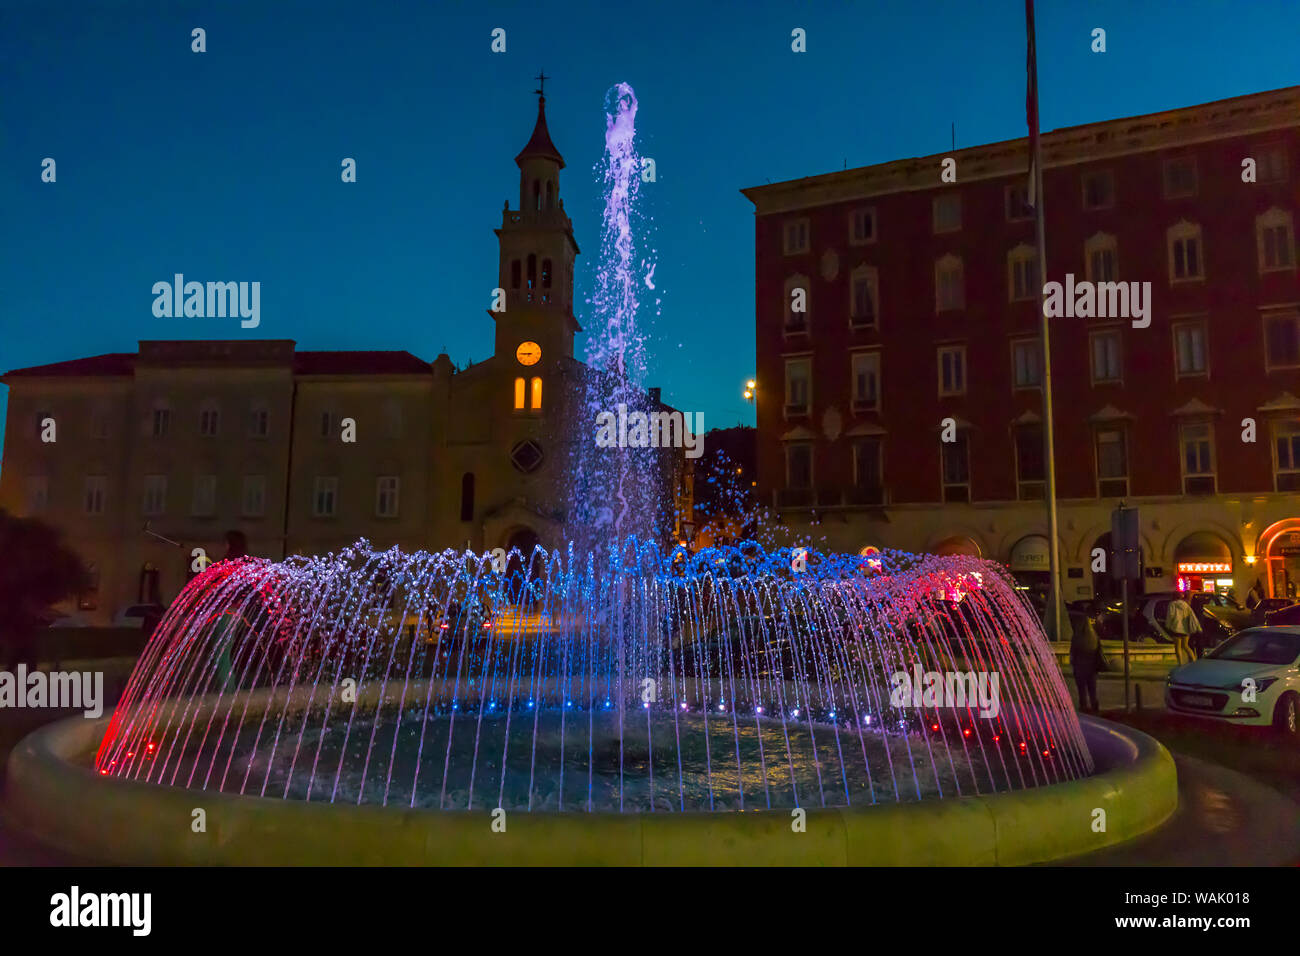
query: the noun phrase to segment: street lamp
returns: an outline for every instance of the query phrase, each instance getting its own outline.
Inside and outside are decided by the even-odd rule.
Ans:
[[[756,381],[753,379],[748,379],[745,385],[745,389],[742,396],[748,401],[753,403],[756,389]]]

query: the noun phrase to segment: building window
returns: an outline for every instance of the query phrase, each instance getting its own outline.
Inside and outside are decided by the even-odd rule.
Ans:
[[[151,432],[152,437],[156,439],[166,438],[169,429],[170,417],[170,410],[167,406],[159,404],[154,406],[152,411]]]
[[[932,204],[932,227],[935,234],[950,233],[961,230],[962,218],[961,196],[956,193],[947,193],[934,197]]]
[[[810,244],[809,237],[809,222],[807,218],[788,221],[784,224],[783,231],[784,254],[789,255],[805,253],[809,251]]]
[[[191,512],[192,516],[201,517],[209,517],[215,514],[217,476],[209,474],[195,475],[192,490]]]
[[[1164,195],[1166,199],[1172,199],[1193,196],[1197,193],[1197,169],[1195,157],[1182,157],[1168,160],[1164,163]]]
[[[1012,356],[1014,388],[1019,389],[1040,388],[1042,383],[1041,368],[1042,349],[1038,339],[1016,341],[1012,343]]]
[[[1042,427],[1036,424],[1026,424],[1015,427],[1014,435],[1017,477],[1017,492],[1019,500],[1042,500],[1044,496],[1045,482],[1044,453],[1044,435]]]
[[[940,312],[964,309],[964,284],[962,260],[955,255],[949,255],[937,260],[935,267],[936,299],[936,311]]]
[[[401,439],[403,432],[403,413],[401,403],[395,399],[391,399],[385,403],[383,410],[386,434],[389,439]]]
[[[245,475],[243,478],[241,494],[241,514],[245,517],[255,518],[264,516],[266,500],[266,482],[265,475]]]
[[[1096,433],[1096,459],[1099,493],[1099,497],[1125,497],[1128,493],[1128,476],[1126,438],[1124,430],[1120,428],[1099,428]]]
[[[1300,367],[1300,317],[1295,314],[1269,315],[1264,317],[1265,331],[1266,369],[1270,370]]]
[[[1170,282],[1199,280],[1204,278],[1201,233],[1200,227],[1183,221],[1168,230],[1168,245]]]
[[[938,373],[940,397],[964,395],[966,389],[965,365],[966,351],[964,344],[955,346],[943,346],[938,349]]]
[[[519,289],[521,284],[522,266],[520,259],[515,259],[511,261],[511,268],[510,272],[512,289]]]
[[[338,478],[317,476],[314,483],[312,512],[314,517],[331,517],[335,515],[337,510]]]
[[[1098,232],[1085,243],[1085,264],[1087,280],[1093,282],[1113,282],[1118,280],[1117,263],[1117,246],[1115,236]]]
[[[552,286],[552,260],[548,258],[542,259],[542,289],[550,289]]]
[[[27,515],[38,515],[47,511],[49,502],[49,479],[47,475],[31,475],[26,478],[25,485],[26,511]]]
[[[83,510],[86,515],[103,515],[106,492],[106,476],[98,475],[85,476],[83,487]]]
[[[864,208],[853,211],[850,216],[850,232],[849,237],[851,245],[860,245],[876,241],[876,212],[874,208]]]
[[[200,412],[199,432],[202,437],[217,437],[220,429],[220,412],[215,406],[207,405]]]
[[[460,511],[460,521],[469,522],[473,520],[475,507],[475,477],[473,473],[467,472],[462,477]]]
[[[852,327],[858,329],[875,327],[877,323],[878,307],[877,272],[873,267],[863,266],[853,272],[850,285],[851,290],[850,314]]]
[[[801,275],[788,278],[785,284],[784,311],[784,321],[783,328],[786,335],[807,333],[809,326],[809,284],[807,278]]]
[[[943,487],[943,501],[948,502],[969,502],[971,498],[970,490],[969,449],[967,429],[958,429],[954,441],[941,441],[941,464]]]
[[[543,381],[541,377],[532,377],[530,383],[530,410],[536,411],[540,411],[542,407],[543,385]]]
[[[377,517],[386,518],[394,518],[398,516],[399,510],[399,494],[400,484],[398,476],[379,476],[376,481],[375,513]]]
[[[1092,333],[1090,337],[1091,369],[1092,385],[1122,383],[1121,335],[1118,330],[1105,330]]]
[[[1275,478],[1275,489],[1279,492],[1292,492],[1300,490],[1300,422],[1292,419],[1274,422]]]
[[[323,439],[328,439],[334,436],[336,422],[336,416],[330,411],[326,410],[322,410],[319,419],[319,437]]]
[[[1033,218],[1034,210],[1028,200],[1028,184],[1014,184],[1006,187],[1005,194],[1005,200],[1006,216],[1008,221],[1019,221]]]
[[[514,387],[513,391],[514,397],[514,410],[523,410],[526,406],[526,382],[524,377],[516,377],[514,381]]]
[[[1258,148],[1253,152],[1256,159],[1256,180],[1261,183],[1285,181],[1288,177],[1287,152],[1284,145],[1275,145]]]
[[[1083,209],[1088,210],[1094,210],[1108,208],[1114,205],[1114,187],[1113,174],[1108,170],[1085,173],[1082,178],[1083,198]]]
[[[864,411],[878,411],[880,407],[879,380],[880,372],[880,352],[874,351],[853,353],[851,357],[852,397],[852,407],[855,412]]]
[[[269,409],[264,405],[258,404],[250,407],[248,433],[250,437],[261,439],[269,438]]]
[[[536,254],[530,253],[527,257],[526,261],[527,267],[527,281],[526,286],[530,293],[536,289],[537,283],[537,258]],[[531,293],[527,300],[532,301]]]
[[[155,516],[164,514],[166,509],[167,485],[167,475],[145,475],[142,511],[146,516]]]
[[[543,464],[544,456],[541,446],[531,438],[515,443],[510,452],[511,464],[521,473],[528,474],[537,470]]]
[[[807,358],[786,359],[785,366],[785,417],[809,415],[811,400],[811,360]]]
[[[812,444],[805,442],[794,442],[786,444],[786,488],[801,490],[811,489],[813,481]]]
[[[1008,252],[1008,288],[1010,301],[1036,300],[1040,294],[1040,284],[1038,280],[1037,257],[1035,251],[1028,246],[1020,245]]]
[[[1202,321],[1176,324],[1173,329],[1177,377],[1196,376],[1206,376],[1208,369],[1205,338],[1206,328]]]
[[[1291,214],[1283,210],[1274,208],[1256,217],[1256,232],[1259,268],[1260,272],[1279,271],[1289,271],[1294,269],[1295,261],[1294,256],[1293,223]]]
[[[879,437],[868,437],[855,440],[852,447],[854,487],[853,504],[884,505],[883,467],[882,458],[883,442]]]
[[[1190,423],[1179,426],[1184,493],[1189,495],[1200,494],[1214,494],[1216,490],[1216,477],[1214,457],[1212,424],[1208,423]]]

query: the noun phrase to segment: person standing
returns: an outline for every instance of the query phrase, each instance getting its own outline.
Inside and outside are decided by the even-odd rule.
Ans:
[[[1097,694],[1097,673],[1102,667],[1102,656],[1100,639],[1095,622],[1100,603],[1095,600],[1078,609],[1071,609],[1070,618],[1072,634],[1069,658],[1078,692],[1080,710],[1096,714],[1099,709]]]
[[[1246,608],[1253,611],[1264,597],[1264,591],[1261,579],[1257,578],[1254,584],[1248,592],[1245,603]]]
[[[1187,601],[1180,596],[1170,602],[1166,612],[1165,628],[1173,637],[1176,658],[1179,664],[1189,663],[1194,659],[1190,646],[1190,635],[1201,633],[1201,627],[1193,609]]]

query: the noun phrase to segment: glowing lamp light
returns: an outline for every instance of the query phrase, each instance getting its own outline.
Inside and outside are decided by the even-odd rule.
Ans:
[[[687,703],[683,702],[680,706],[681,710],[686,710],[688,706]]]
[[[933,723],[931,726],[932,731],[938,732],[941,726],[937,723]]]
[[[756,706],[756,712],[760,714],[763,713],[763,708],[762,706],[758,706],[757,708]]]
[[[971,729],[968,728],[964,729],[963,734],[966,738],[971,736]]]
[[[1245,556],[1245,562],[1249,565],[1254,565],[1258,560],[1258,555],[1253,554]]]
[[[794,708],[793,712],[793,716],[798,717],[799,715],[799,710]]]

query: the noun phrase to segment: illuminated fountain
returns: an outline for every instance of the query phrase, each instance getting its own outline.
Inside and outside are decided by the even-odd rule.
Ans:
[[[662,549],[656,450],[594,447],[589,422],[618,404],[644,408],[645,346],[635,324],[640,288],[653,289],[653,264],[635,255],[636,95],[622,83],[607,96],[603,253],[590,308],[595,317],[574,462],[568,547],[497,561],[471,552],[374,552],[364,540],[336,555],[222,561],[192,580],[156,628],[111,719],[92,726],[68,721],[28,738],[9,761],[9,810],[53,842],[128,862],[907,863],[1037,862],[1127,839],[1162,823],[1177,804],[1172,761],[1154,740],[1078,720],[1041,626],[1001,566],[980,559],[885,553],[847,556],[749,543],[696,553]],[[196,840],[189,825],[198,791],[214,822],[210,838]],[[1111,824],[1100,836],[1084,824],[1097,806],[1111,810]],[[483,823],[503,811],[514,820],[505,841]],[[1056,832],[1067,810],[1083,823]],[[789,822],[806,811],[806,831]]]
[[[653,263],[637,256],[639,159],[635,144],[636,96],[621,83],[606,94],[602,252],[589,307],[593,318],[570,495],[575,540],[565,552],[512,556],[509,575],[475,553],[375,553],[364,541],[338,555],[220,563],[199,577],[176,599],[143,655],[95,758],[99,774],[187,788],[298,800],[455,809],[645,812],[851,806],[999,792],[1074,779],[1093,769],[1071,703],[1032,615],[997,567],[979,560],[890,554],[872,560],[750,545],[692,555],[658,548],[659,458],[656,448],[596,447],[591,422],[615,407],[645,408],[646,344],[636,322],[641,289],[652,288]],[[955,700],[922,694],[924,674],[968,674],[986,690]]]
[[[273,563],[253,558],[214,566],[178,597],[143,656],[95,760],[101,774],[179,786],[294,799],[461,809],[672,811],[847,806],[1004,791],[1074,779],[1092,770],[1073,709],[1030,612],[996,566],[974,559],[884,554],[879,572],[849,558],[733,549],[667,556],[630,544],[602,573],[568,556],[546,556],[539,577],[497,575],[490,559],[452,552],[410,555],[353,548],[337,556]],[[964,702],[910,693],[921,674],[996,674],[982,698],[973,690]]]

